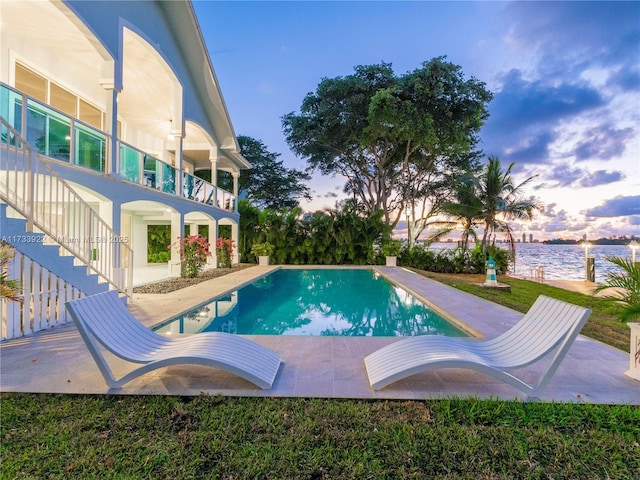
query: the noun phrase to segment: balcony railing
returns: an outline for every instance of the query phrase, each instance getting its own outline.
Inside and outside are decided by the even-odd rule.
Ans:
[[[0,115],[32,145],[41,155],[105,174],[114,175],[107,168],[108,160],[106,147],[110,139],[110,135],[12,88],[0,83]],[[117,171],[123,180],[157,190],[169,194],[230,211],[236,211],[236,196],[200,178],[185,172],[180,175],[180,171],[171,165],[144,152],[118,139]],[[182,195],[178,187],[182,175]]]

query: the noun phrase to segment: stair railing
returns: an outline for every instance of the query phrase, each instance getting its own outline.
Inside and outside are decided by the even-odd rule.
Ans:
[[[133,272],[133,252],[127,243],[128,239],[120,237],[78,193],[58,174],[41,157],[4,118],[0,116],[0,199],[27,219],[27,232],[33,232],[36,227],[70,253],[91,271],[109,283],[112,287],[129,296],[132,294]],[[41,241],[42,236],[26,236],[14,239],[13,244],[20,241]]]

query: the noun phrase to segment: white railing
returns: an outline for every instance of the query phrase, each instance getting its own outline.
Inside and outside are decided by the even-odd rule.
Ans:
[[[0,116],[0,199],[9,205],[27,220],[27,232],[33,232],[35,227],[44,233],[70,253],[93,273],[98,275],[115,288],[129,296],[132,294],[132,280],[133,252],[124,238],[119,237],[79,194],[42,159],[4,119]]]
[[[28,95],[0,82],[0,115],[25,138],[37,147],[34,151],[44,156],[55,160],[109,175],[115,175],[108,167],[107,150],[106,146],[110,141],[110,135]],[[172,195],[178,196],[229,211],[237,211],[237,204],[235,195],[202,179],[183,171],[177,169],[173,166],[117,138],[116,171],[123,180]],[[38,118],[48,126],[44,128],[36,122],[32,124],[32,117]],[[57,125],[59,129],[53,130],[50,125]]]
[[[65,307],[65,302],[82,297],[81,292],[45,268],[20,253],[16,251],[13,260],[9,262],[8,277],[19,281],[23,289],[23,303],[0,299],[0,339],[5,340],[19,337],[65,323],[69,321]]]

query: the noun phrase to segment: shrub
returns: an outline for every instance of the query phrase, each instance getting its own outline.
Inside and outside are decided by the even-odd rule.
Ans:
[[[274,246],[267,242],[262,243],[254,243],[251,249],[251,254],[258,256],[269,256],[273,254],[274,250]]]
[[[182,263],[181,276],[187,278],[192,278],[197,276],[206,263],[207,257],[211,255],[209,249],[210,245],[202,235],[191,235],[186,237],[178,237],[175,243],[168,246],[169,250],[174,247],[179,250]]]
[[[395,239],[388,239],[382,246],[382,254],[386,256],[398,256],[402,249],[402,241]]]
[[[225,238],[217,238],[216,248],[218,264],[218,268],[231,268],[232,262],[231,260],[235,244],[233,240]]]

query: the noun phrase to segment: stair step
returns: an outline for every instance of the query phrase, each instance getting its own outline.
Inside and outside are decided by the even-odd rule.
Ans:
[[[6,205],[0,203],[0,239],[11,245],[17,250],[86,294],[100,293],[109,290],[109,284],[101,282],[99,276],[89,272],[87,267],[83,265],[75,265],[75,257],[68,255],[60,255],[61,248],[58,244],[44,245],[45,234],[34,232],[26,232],[26,219],[6,217]]]

